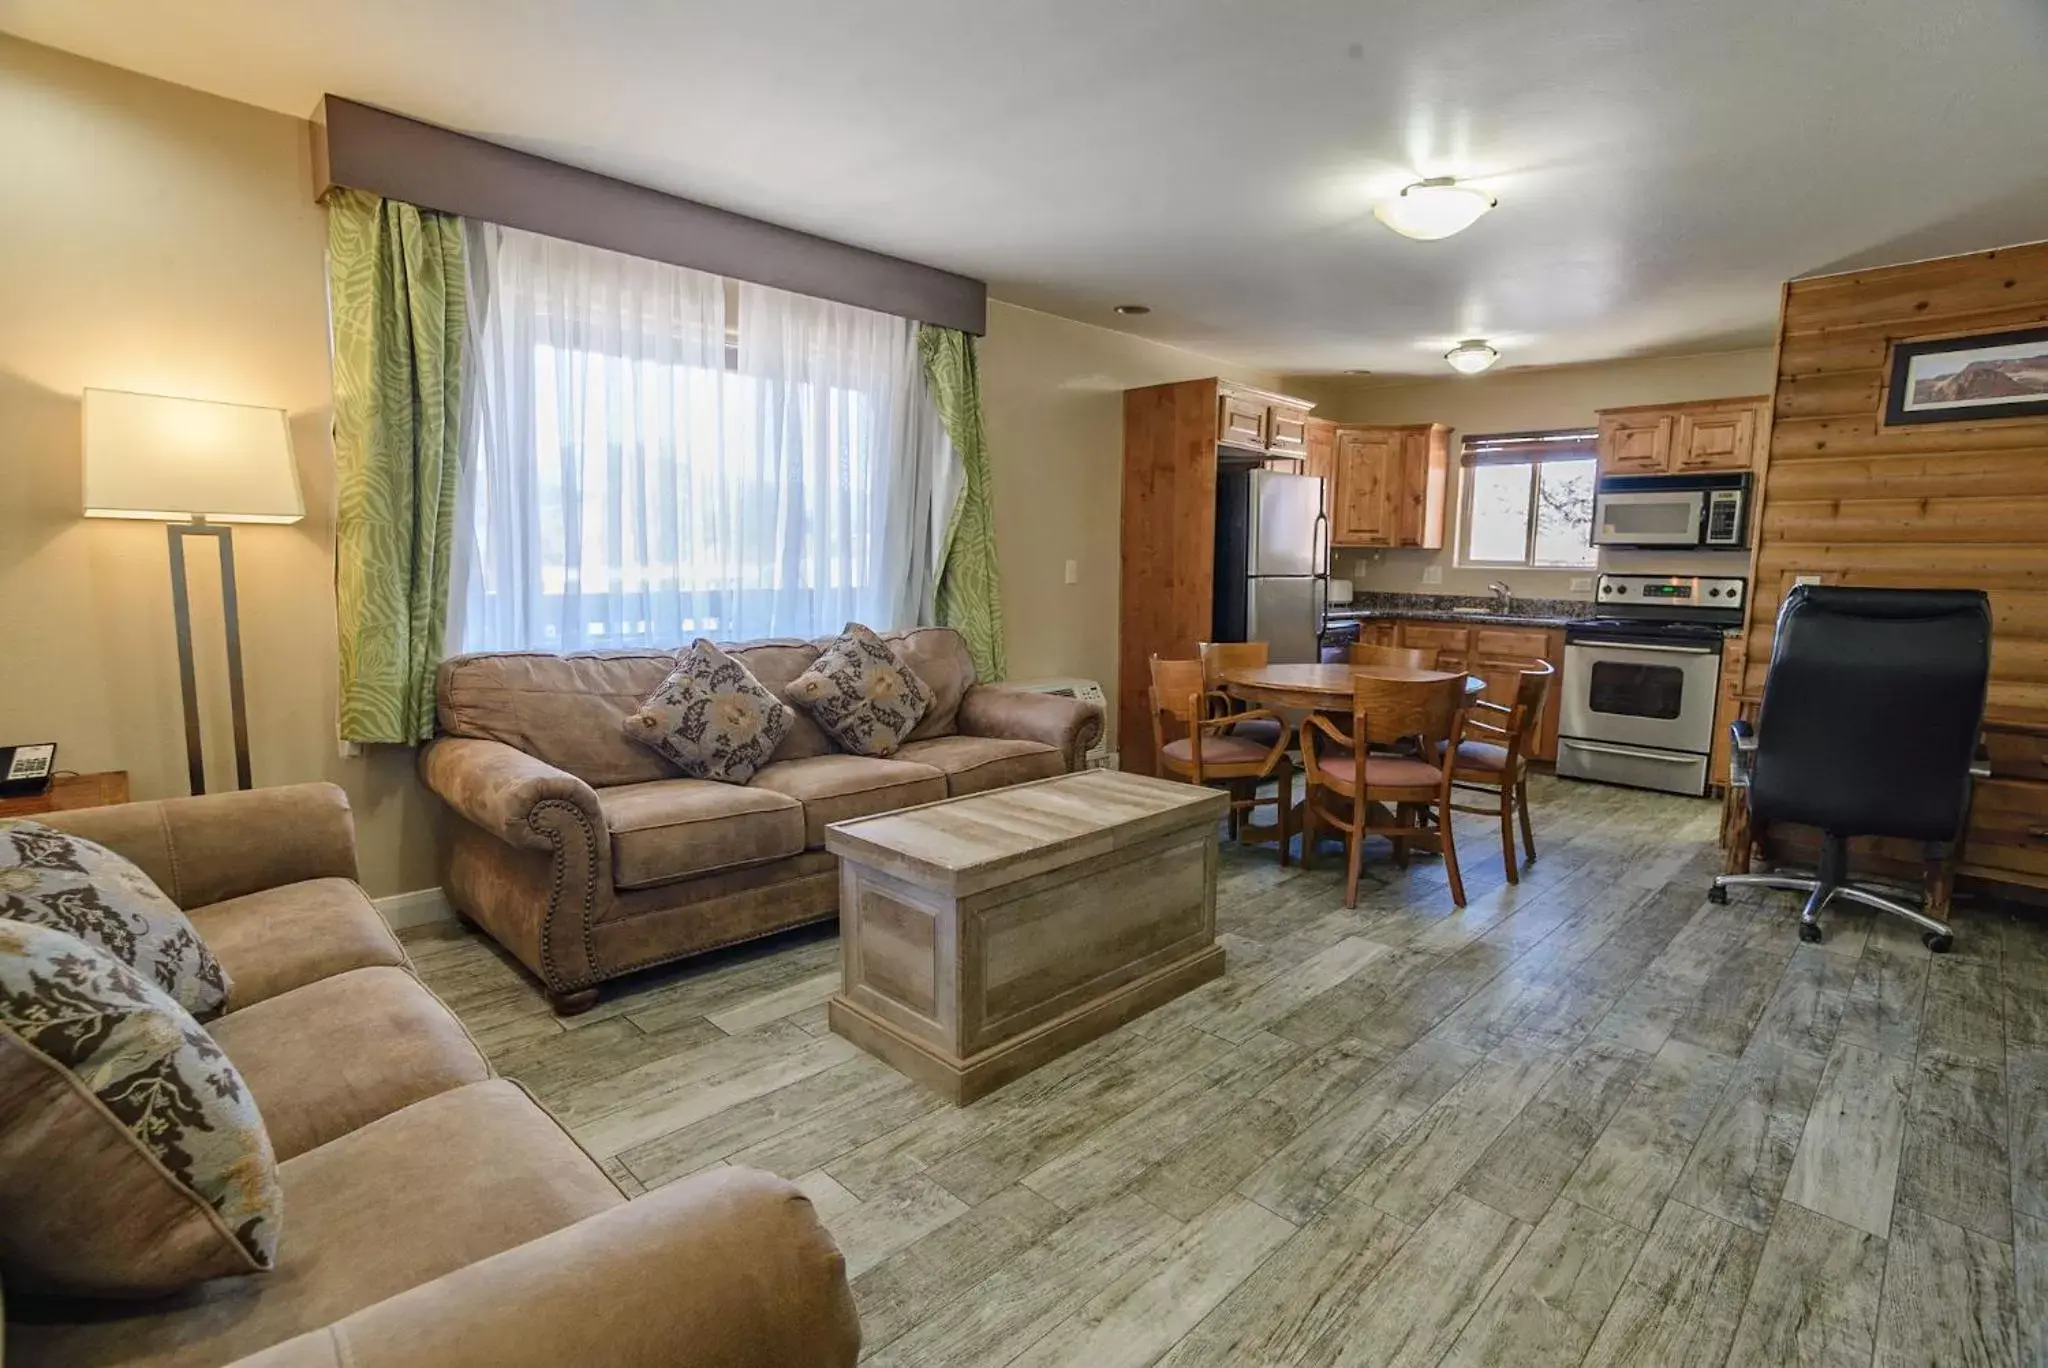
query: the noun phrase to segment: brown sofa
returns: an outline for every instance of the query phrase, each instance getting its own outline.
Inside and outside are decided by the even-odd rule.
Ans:
[[[285,1208],[276,1269],[263,1275],[218,1279],[167,1301],[83,1303],[8,1299],[4,1360],[11,1368],[110,1365],[180,1368],[236,1362],[254,1368],[470,1368],[567,1364],[853,1365],[860,1337],[841,1257],[797,1188],[767,1174],[721,1169],[627,1202],[597,1164],[517,1084],[497,1078],[459,1021],[414,978],[403,950],[358,886],[348,800],[330,784],[307,785],[78,811],[46,819],[128,855],[183,908],[233,979],[230,1010],[209,1025],[255,1096],[279,1158]]]
[[[1078,768],[1103,727],[1099,708],[1072,699],[978,684],[965,644],[952,629],[926,627],[885,637],[933,692],[936,703],[895,756],[882,760],[841,753],[802,709],[773,759],[744,786],[685,778],[663,757],[623,735],[621,723],[675,666],[674,653],[490,653],[454,657],[441,664],[437,682],[440,736],[420,756],[420,775],[458,817],[445,844],[444,891],[455,909],[487,931],[539,977],[559,1011],[590,1007],[599,981],[835,915],[838,863],[822,847],[830,823],[1041,778]],[[774,640],[725,647],[778,696],[818,658],[821,643]]]

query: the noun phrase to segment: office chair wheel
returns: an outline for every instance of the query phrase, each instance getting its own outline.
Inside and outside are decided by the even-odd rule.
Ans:
[[[1799,937],[1802,942],[1816,944],[1821,942],[1823,938],[1823,932],[1820,924],[1802,921],[1799,925]]]
[[[1729,901],[1729,893],[1725,887],[1716,884],[1709,889],[1707,895],[1708,902],[1718,905],[1726,905]]]
[[[1939,954],[1947,954],[1952,948],[1953,941],[1951,935],[1933,932],[1925,932],[1923,936],[1923,942],[1932,953]]]

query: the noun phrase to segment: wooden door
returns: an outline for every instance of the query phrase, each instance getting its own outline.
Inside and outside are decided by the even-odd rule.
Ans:
[[[1306,419],[1304,427],[1304,457],[1301,473],[1320,478],[1324,481],[1322,496],[1323,513],[1333,533],[1336,525],[1336,459],[1337,425],[1329,420]]]
[[[1307,447],[1308,411],[1274,404],[1267,410],[1265,422],[1267,449],[1277,455],[1303,455]]]
[[[1337,435],[1336,459],[1338,484],[1336,516],[1332,522],[1332,544],[1338,546],[1392,546],[1394,533],[1392,499],[1398,453],[1398,437],[1392,430],[1380,428],[1339,428]]]
[[[1221,395],[1219,407],[1218,442],[1224,445],[1261,450],[1267,447],[1266,423],[1268,408],[1263,402],[1226,393]]]
[[[1399,432],[1398,477],[1391,492],[1394,546],[1438,549],[1443,545],[1445,500],[1448,458],[1448,429],[1441,426],[1405,428]]]
[[[1756,410],[1745,407],[1738,409],[1688,411],[1677,414],[1673,442],[1672,469],[1691,472],[1720,471],[1740,472],[1751,468],[1759,419]]]
[[[1598,469],[1601,474],[1661,474],[1670,469],[1675,420],[1669,412],[1656,413],[1620,413],[1601,416],[1598,440]]]

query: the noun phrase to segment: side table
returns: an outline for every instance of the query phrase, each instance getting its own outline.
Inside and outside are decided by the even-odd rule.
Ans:
[[[0,798],[0,818],[26,817],[52,812],[129,802],[129,784],[127,771],[108,771],[84,774],[61,773],[53,778],[48,788],[42,793],[16,797]]]

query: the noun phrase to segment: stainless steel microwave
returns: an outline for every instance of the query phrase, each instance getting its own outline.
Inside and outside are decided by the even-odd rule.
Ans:
[[[1747,473],[1692,476],[1607,476],[1596,484],[1592,541],[1596,546],[1670,548],[1739,549],[1747,547],[1751,478]]]

